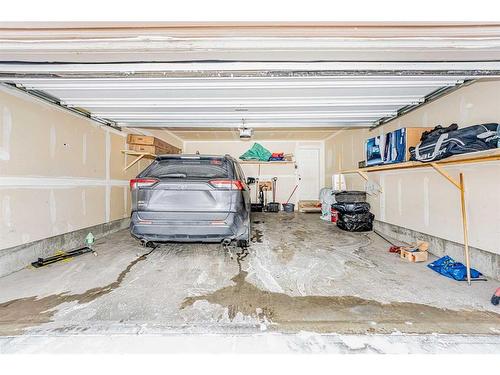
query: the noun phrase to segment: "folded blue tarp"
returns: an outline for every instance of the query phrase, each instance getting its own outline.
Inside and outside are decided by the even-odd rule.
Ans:
[[[457,262],[448,256],[445,256],[427,265],[429,268],[447,277],[454,279],[458,281],[462,281],[466,280],[467,271],[465,266],[461,263]],[[478,278],[483,275],[478,271],[471,268],[471,279]]]

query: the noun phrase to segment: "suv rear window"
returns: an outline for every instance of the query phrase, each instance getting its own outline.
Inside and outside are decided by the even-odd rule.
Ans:
[[[154,161],[145,171],[141,173],[141,177],[169,178],[192,179],[206,179],[231,178],[232,173],[230,164],[228,160],[221,158],[187,159],[166,159]]]

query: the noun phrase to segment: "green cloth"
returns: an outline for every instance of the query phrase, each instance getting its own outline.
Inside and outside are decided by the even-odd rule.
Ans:
[[[239,157],[241,160],[251,160],[268,161],[272,154],[271,152],[258,143],[254,143],[254,144],[251,149],[250,149],[244,153],[244,154]]]

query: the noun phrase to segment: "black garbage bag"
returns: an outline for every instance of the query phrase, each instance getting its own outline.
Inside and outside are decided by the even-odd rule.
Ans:
[[[349,214],[339,214],[339,217],[337,221],[337,227],[343,230],[353,232],[360,232],[369,231],[373,230],[373,225],[374,215],[368,211],[367,213]]]
[[[437,126],[429,132],[422,133],[421,142],[415,147],[410,147],[410,160],[426,162],[435,161],[443,159],[453,155],[461,154],[497,148],[500,135],[500,127],[498,123],[485,123],[487,124],[475,125],[459,129],[455,123],[446,128]]]
[[[365,202],[366,200],[366,192],[364,191],[342,191],[340,192],[336,192],[335,194],[335,198],[336,202],[341,203],[346,203]]]
[[[339,213],[344,214],[350,214],[365,213],[369,212],[370,208],[370,204],[367,202],[357,202],[353,203],[338,203],[332,204],[331,208],[332,208],[338,211]]]

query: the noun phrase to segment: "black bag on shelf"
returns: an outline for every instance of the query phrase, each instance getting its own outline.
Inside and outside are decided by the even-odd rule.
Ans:
[[[433,137],[437,137],[441,135],[442,134],[457,130],[458,126],[455,122],[447,127],[444,128],[440,125],[438,125],[431,130],[425,131],[422,134],[420,140],[422,142],[426,140],[429,136]]]
[[[488,124],[475,125],[463,128],[459,128],[455,123],[446,128],[437,125],[432,131],[422,133],[421,142],[415,147],[410,147],[409,150],[411,155],[410,160],[414,160],[424,162],[437,161],[453,155],[461,154],[497,148],[500,135],[500,125],[497,123],[486,123]]]
[[[370,208],[370,204],[366,202],[357,202],[353,203],[338,203],[332,204],[331,208],[332,208],[338,211],[339,213],[344,214],[350,214],[365,213],[369,212]]]
[[[369,231],[373,230],[373,225],[374,215],[368,211],[367,213],[349,214],[339,214],[339,217],[337,221],[337,227],[343,230],[353,232],[360,232]]]

